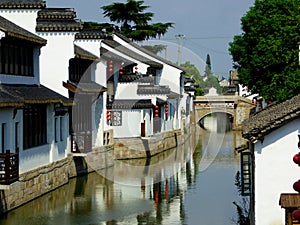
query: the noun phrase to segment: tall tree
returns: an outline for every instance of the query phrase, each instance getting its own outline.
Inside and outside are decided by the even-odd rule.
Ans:
[[[127,0],[126,4],[118,2],[113,4],[101,7],[104,11],[103,13],[105,17],[108,17],[111,21],[116,23],[121,24],[121,33],[132,40],[141,41],[151,38],[159,37],[163,35],[167,32],[169,28],[173,26],[173,23],[170,22],[166,23],[155,23],[149,24],[149,23],[154,15],[152,12],[144,12],[150,7],[144,5],[144,0],[139,1],[133,0]]]
[[[212,73],[211,68],[211,63],[210,56],[208,53],[206,59],[206,64],[204,74],[205,78],[206,77]]]
[[[258,93],[265,98],[272,100],[282,101],[292,97],[300,92],[300,71],[298,61],[298,45],[300,30],[300,0],[255,0],[254,6],[250,7],[249,11],[241,18],[241,24],[243,32],[241,35],[236,35],[233,40],[229,45],[229,51],[232,56],[234,64],[234,68],[238,70],[240,82],[246,85],[254,93]]]

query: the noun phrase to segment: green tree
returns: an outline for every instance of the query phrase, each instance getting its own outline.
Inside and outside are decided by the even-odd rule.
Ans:
[[[201,86],[203,86],[203,79],[199,71],[195,66],[196,65],[192,64],[188,61],[183,64],[179,65],[186,70],[186,76],[188,76],[192,78],[199,87],[196,88],[196,95],[198,96],[203,95],[203,90]]]
[[[148,50],[149,51],[153,52],[153,53],[157,54],[165,50],[166,50],[167,46],[165,45],[152,45],[154,46],[150,45],[143,45],[142,47]]]
[[[117,24],[121,24],[121,34],[133,40],[137,41],[141,41],[162,36],[167,32],[169,28],[173,26],[173,23],[170,22],[166,23],[155,23],[149,24],[149,23],[154,15],[152,12],[144,12],[150,7],[144,5],[144,0],[139,1],[133,0],[129,0],[125,3],[116,2],[110,5],[102,6],[104,16],[109,18],[112,22],[116,22]]]
[[[208,53],[206,59],[206,64],[204,74],[205,78],[206,77],[210,74],[212,73],[211,68],[211,63],[210,56]]]
[[[300,30],[300,0],[255,0],[254,6],[250,7],[249,11],[241,18],[241,25],[243,32],[241,35],[236,35],[231,43],[229,43],[229,51],[232,57],[234,64],[234,68],[238,70],[240,82],[246,85],[254,93],[258,93],[263,97],[270,100],[282,101],[290,98],[295,95],[300,93],[300,71],[298,63],[298,45]]]
[[[218,78],[212,74],[209,74],[204,81],[201,86],[203,90],[207,90],[211,88],[212,87],[216,88],[217,92],[217,93],[221,94],[222,90],[221,86],[220,86]]]

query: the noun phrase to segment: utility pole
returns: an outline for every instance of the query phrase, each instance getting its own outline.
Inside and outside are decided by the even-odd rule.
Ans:
[[[183,34],[179,34],[175,35],[175,36],[178,41],[178,53],[177,60],[177,64],[180,65],[180,61],[181,49],[181,39],[185,37]]]

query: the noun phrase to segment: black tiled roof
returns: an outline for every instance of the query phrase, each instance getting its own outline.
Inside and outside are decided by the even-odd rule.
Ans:
[[[100,39],[100,40],[109,38],[110,36],[104,32],[100,31],[101,30],[91,29],[84,29],[82,30],[75,35],[75,39]]]
[[[24,101],[23,102],[23,98],[19,96],[16,96],[11,93],[4,87],[3,88],[1,84],[0,87],[0,107],[15,107],[22,106]]]
[[[131,61],[128,59],[112,52],[107,50],[106,48],[101,47],[100,50],[100,54],[101,58],[105,58],[111,60],[116,60],[124,62],[125,64],[129,64],[136,63],[133,60]]]
[[[266,135],[278,128],[284,125],[290,121],[296,118],[300,117],[300,94],[284,102],[273,105],[270,106],[255,114],[245,121],[244,121],[242,126],[243,128],[243,136],[250,140],[257,140],[261,139]]]
[[[72,32],[79,31],[82,29],[82,22],[79,20],[75,19],[76,15],[76,12],[71,8],[47,8],[39,11],[38,14],[37,20],[36,31],[48,32],[49,31],[68,31]]]
[[[108,109],[139,109],[152,108],[153,106],[152,102],[151,104],[151,99],[135,99],[137,100],[132,99],[128,100],[127,99],[123,99],[121,100],[115,100],[111,103],[108,103],[107,106]]]
[[[38,20],[71,20],[76,18],[76,13],[73,8],[47,8],[40,10],[38,13]]]
[[[76,45],[74,45],[74,52],[76,57],[78,58],[85,59],[93,61],[98,59],[100,57],[98,57],[82,48]]]
[[[193,86],[184,86],[184,90],[190,92],[188,91],[194,92],[192,91],[196,91],[196,88]]]
[[[170,94],[167,95],[168,99],[176,99],[184,97],[183,96],[172,91],[171,90]]]
[[[158,94],[164,95],[165,94],[170,94],[171,92],[170,88],[167,86],[151,85],[138,85],[137,94],[147,94],[145,95],[152,94],[150,95],[155,94],[153,95]]]
[[[87,82],[80,82],[77,84],[73,82],[68,80],[66,84],[65,82],[64,85],[66,88],[71,87],[73,91],[74,90],[77,90],[74,92],[81,92],[94,93],[98,93],[107,91],[107,88],[93,81]]]
[[[45,8],[46,6],[46,1],[42,0],[0,0],[0,8],[3,9],[38,9]]]
[[[185,76],[184,79],[184,84],[189,83],[194,83],[194,81],[191,77]]]
[[[44,45],[48,42],[46,40],[28,31],[4,18],[0,16],[0,30],[4,32],[6,35],[17,38],[33,42],[43,45]]]
[[[116,37],[117,36],[129,44],[141,51],[164,63],[176,68],[183,71],[184,72],[186,72],[185,69],[165,59],[144,48],[137,44],[131,41],[131,40],[124,36],[118,33],[115,33]]]
[[[153,67],[160,68],[164,67],[163,66],[163,65],[157,62],[150,60],[147,58],[139,54],[134,52],[123,46],[117,42],[112,40],[103,40],[102,44],[103,43],[114,49],[119,52],[124,54],[139,61],[149,65]]]
[[[144,75],[142,74],[143,75],[132,73],[134,74],[124,74],[119,76],[119,82],[123,82],[125,83],[132,82],[143,83],[147,83],[154,84],[155,78],[156,77]]]
[[[29,104],[41,104],[60,103],[66,106],[71,106],[73,101],[53,91],[42,85],[16,85],[0,84],[0,106],[5,107],[11,106],[12,107],[14,106],[13,103],[20,105]]]

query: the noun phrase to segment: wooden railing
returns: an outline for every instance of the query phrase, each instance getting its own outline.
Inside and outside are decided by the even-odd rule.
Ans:
[[[0,184],[3,185],[8,185],[14,182],[18,181],[19,177],[19,154],[17,153],[12,153],[6,152],[8,153],[0,153]]]
[[[71,136],[71,152],[74,153],[87,153],[92,151],[92,132],[91,132],[87,131],[89,132],[85,132],[73,134]]]

